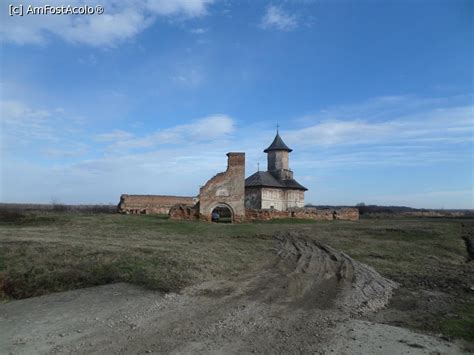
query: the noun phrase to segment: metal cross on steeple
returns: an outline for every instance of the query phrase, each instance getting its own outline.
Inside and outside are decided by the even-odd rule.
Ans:
[[[260,163],[257,163],[258,170],[259,172],[259,167]]]
[[[280,127],[278,123],[277,122],[276,128],[277,126],[277,135],[279,132],[279,127]]]

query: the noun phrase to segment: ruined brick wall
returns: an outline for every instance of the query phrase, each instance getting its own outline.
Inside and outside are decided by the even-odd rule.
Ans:
[[[170,196],[162,195],[129,195],[125,194],[120,197],[120,202],[118,206],[118,212],[128,214],[168,214],[171,207],[178,204],[190,206],[194,206],[195,202],[193,197]]]
[[[356,208],[343,208],[335,210],[336,212],[335,219],[346,220],[359,220],[359,210]]]
[[[214,176],[201,188],[199,197],[200,203],[200,218],[204,220],[210,220],[212,211],[217,206],[222,205],[230,207],[232,212],[234,221],[239,221],[245,219],[245,209],[244,205],[245,187],[244,183],[245,179],[245,153],[234,153],[232,152],[227,154],[228,158],[228,163],[227,170]]]
[[[288,211],[269,210],[255,209],[246,209],[246,219],[251,221],[260,220],[266,221],[268,220],[282,218],[291,218],[291,213]]]
[[[297,218],[305,219],[324,220],[334,220],[337,214],[337,210],[333,209],[295,209],[290,212],[292,217]]]
[[[199,204],[198,204],[194,206],[183,205],[179,204],[181,205],[176,205],[170,208],[169,215],[170,219],[191,220],[195,220],[199,219]]]
[[[302,219],[325,220],[352,220],[354,221],[359,219],[359,213],[357,208],[328,209],[300,208],[296,209],[292,209],[287,211],[282,211],[267,209],[246,209],[246,216],[247,220],[268,220],[282,218],[295,218]]]

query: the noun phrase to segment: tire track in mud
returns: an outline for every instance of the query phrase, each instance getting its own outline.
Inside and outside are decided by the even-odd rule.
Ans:
[[[290,233],[275,235],[276,254],[266,267],[233,280],[210,281],[185,289],[182,293],[165,295],[143,290],[144,297],[137,297],[135,302],[130,308],[130,290],[127,303],[122,303],[120,298],[109,304],[103,300],[95,307],[94,303],[100,294],[84,299],[70,297],[69,310],[72,314],[63,320],[65,328],[72,329],[63,336],[54,338],[37,336],[33,342],[42,342],[41,347],[50,351],[88,353],[249,353],[293,353],[298,352],[325,353],[326,345],[332,341],[337,327],[355,314],[371,312],[385,306],[397,284],[381,276],[373,269],[354,260],[344,253],[312,240]],[[27,334],[32,331],[33,323],[23,324],[28,315],[21,316],[13,301],[6,316],[10,322],[16,323],[16,329]],[[54,315],[57,295],[41,297],[43,304],[39,307],[50,307],[49,315]],[[74,321],[88,329],[87,333],[73,336]],[[29,350],[10,343],[6,350],[16,353]],[[101,310],[101,321],[91,321],[93,313]],[[91,313],[74,313],[74,308]],[[79,294],[82,290],[69,292]],[[83,302],[89,302],[85,308]]]
[[[304,274],[304,280],[305,290],[301,290],[301,297],[316,297],[320,288],[333,288],[331,295],[336,295],[334,306],[354,314],[360,314],[375,311],[385,306],[388,302],[394,291],[399,285],[395,282],[383,277],[379,273],[369,266],[356,261],[344,252],[336,250],[319,242],[303,238],[291,233],[276,234],[277,246],[277,253],[281,258],[291,260],[294,265],[294,271],[288,275],[290,284],[300,274]]]
[[[138,316],[141,328],[122,350],[136,349],[175,353],[203,353],[212,352],[235,353],[289,353],[300,352],[323,353],[326,345],[332,341],[336,327],[354,315],[375,311],[385,306],[397,284],[383,277],[370,267],[354,260],[349,256],[326,245],[289,233],[275,235],[275,256],[269,264],[261,269],[231,281],[210,281],[186,289],[182,294],[170,297],[166,307]]]

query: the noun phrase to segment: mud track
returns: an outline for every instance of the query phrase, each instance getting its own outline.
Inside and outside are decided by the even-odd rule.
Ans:
[[[321,292],[329,292],[335,308],[352,313],[360,314],[377,310],[385,306],[398,284],[381,276],[372,268],[356,261],[346,254],[323,244],[298,237],[291,234],[274,236],[279,242],[278,255],[287,260],[291,260],[286,278],[290,285],[300,285],[296,294],[297,298],[303,298],[311,300],[316,304],[327,301]]]
[[[127,284],[116,284],[55,294],[8,303],[0,306],[0,353],[125,353],[331,353],[375,353],[384,347],[386,353],[429,353],[435,350],[444,353],[460,353],[455,346],[437,339],[413,333],[404,329],[355,320],[353,316],[374,311],[385,306],[397,284],[383,277],[371,268],[352,259],[346,254],[319,243],[290,234],[280,234],[275,237],[276,257],[262,269],[231,281],[214,281],[187,288],[180,294],[164,294],[148,291]]]

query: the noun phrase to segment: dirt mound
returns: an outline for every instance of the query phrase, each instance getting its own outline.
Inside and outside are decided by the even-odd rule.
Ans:
[[[281,233],[276,235],[278,255],[284,259],[289,267],[293,266],[293,270],[287,275],[290,281],[290,289],[299,290],[299,299],[313,298],[317,304],[328,306],[328,303],[333,302],[333,305],[346,311],[359,314],[373,311],[385,307],[394,289],[398,287],[397,283],[383,277],[372,268],[366,265],[356,261],[346,254],[316,241],[306,239],[291,233]]]

